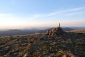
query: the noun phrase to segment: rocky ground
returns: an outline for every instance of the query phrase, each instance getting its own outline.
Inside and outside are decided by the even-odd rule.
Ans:
[[[84,57],[85,55],[85,35],[83,34],[79,34],[71,32],[65,32],[61,29],[63,28],[58,27],[53,29],[50,31],[45,32],[47,33],[41,34],[31,34],[25,35],[9,36],[1,36],[0,39],[0,57]]]

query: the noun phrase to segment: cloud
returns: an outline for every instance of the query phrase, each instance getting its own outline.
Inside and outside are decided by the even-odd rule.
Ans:
[[[83,12],[74,12],[70,13],[65,13],[61,15],[67,16],[71,16],[76,15],[83,14]]]
[[[78,11],[84,9],[85,7],[78,7],[80,8],[76,8],[65,10],[65,12],[67,12]]]
[[[35,19],[41,17],[48,17],[53,16],[59,14],[66,16],[70,16],[78,14],[81,14],[81,10],[85,9],[85,7],[81,7],[77,8],[67,9],[65,10],[57,11],[45,14],[36,14],[29,18],[27,19],[32,19],[30,20]]]
[[[47,14],[46,16],[52,16],[57,14],[62,14],[62,13],[70,13],[71,12],[71,16],[72,14],[76,14],[76,12],[75,11],[78,11],[84,9],[85,7],[80,7],[80,8],[67,9],[68,10],[56,11],[56,12],[52,12],[52,13]],[[73,12],[73,13],[72,13]],[[75,12],[75,13],[74,13]]]

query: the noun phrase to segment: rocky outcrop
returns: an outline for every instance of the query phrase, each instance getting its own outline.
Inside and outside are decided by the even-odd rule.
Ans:
[[[49,31],[49,29],[46,33],[47,35],[51,36],[58,35],[56,36],[63,35],[65,33],[62,29],[61,27],[56,27],[58,28],[55,28]]]

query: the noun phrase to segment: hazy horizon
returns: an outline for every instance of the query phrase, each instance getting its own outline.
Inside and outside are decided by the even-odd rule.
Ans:
[[[30,28],[34,27],[32,28],[41,27],[57,27],[60,22],[61,24],[61,26],[64,27],[85,27],[85,0],[61,0],[57,1],[59,0],[4,0],[6,1],[2,0],[0,2],[1,7],[0,5],[0,29],[6,29],[4,28],[11,29]]]

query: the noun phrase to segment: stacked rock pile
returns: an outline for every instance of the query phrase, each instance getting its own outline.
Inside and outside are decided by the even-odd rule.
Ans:
[[[60,22],[59,24],[59,27],[53,29],[49,31],[49,29],[46,33],[47,35],[51,36],[58,35],[56,36],[63,35],[65,33],[60,26]]]

